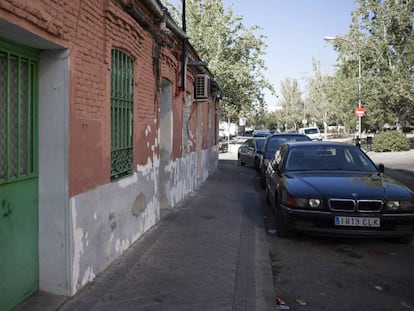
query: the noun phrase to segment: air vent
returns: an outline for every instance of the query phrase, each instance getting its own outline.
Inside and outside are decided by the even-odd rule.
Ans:
[[[208,99],[209,95],[209,76],[206,74],[200,74],[196,76],[195,94],[195,98],[198,99]]]

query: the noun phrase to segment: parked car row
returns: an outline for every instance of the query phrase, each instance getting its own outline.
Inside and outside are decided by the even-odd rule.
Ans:
[[[260,175],[260,181],[265,190],[267,201],[271,206],[276,218],[277,232],[280,237],[289,237],[295,232],[326,236],[367,237],[391,238],[402,243],[411,243],[414,233],[414,193],[403,184],[383,174],[385,169],[383,165],[376,166],[363,150],[354,145],[343,143],[312,141],[306,134],[271,134],[265,138],[251,138],[239,148],[238,161],[240,165],[253,165]]]

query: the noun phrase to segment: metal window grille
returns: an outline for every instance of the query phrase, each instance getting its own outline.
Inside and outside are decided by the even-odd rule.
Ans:
[[[132,173],[133,167],[133,66],[134,62],[132,58],[120,50],[114,49],[112,51],[111,80],[111,179],[115,180]]]
[[[0,41],[0,184],[21,180],[34,177],[38,175],[37,152],[37,116],[38,94],[38,56],[36,52],[29,49],[13,45],[6,42]]]

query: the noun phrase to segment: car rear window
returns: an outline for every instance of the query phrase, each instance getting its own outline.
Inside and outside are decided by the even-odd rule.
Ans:
[[[269,140],[266,147],[267,151],[274,152],[278,150],[283,143],[291,142],[308,141],[310,140],[309,137],[300,135],[296,136],[292,135],[293,136],[284,136],[286,137],[280,136],[275,136],[269,139]]]
[[[318,134],[319,132],[317,128],[308,128],[310,129],[306,129],[304,130],[305,134]]]

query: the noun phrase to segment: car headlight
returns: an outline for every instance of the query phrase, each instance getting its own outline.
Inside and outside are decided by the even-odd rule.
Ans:
[[[414,212],[414,201],[400,200],[388,200],[385,205],[385,209],[388,211],[409,211]]]
[[[298,208],[317,209],[323,209],[323,207],[322,200],[317,198],[298,198],[288,195],[284,203],[289,207],[292,208]]]

